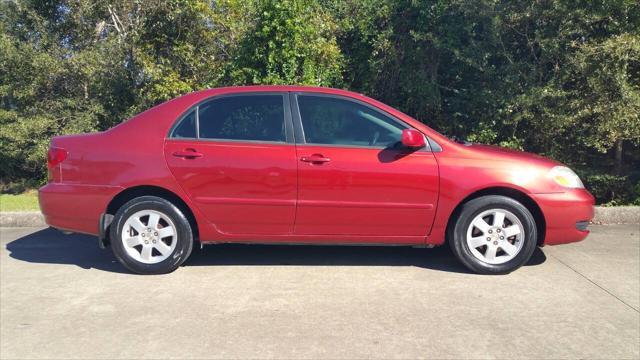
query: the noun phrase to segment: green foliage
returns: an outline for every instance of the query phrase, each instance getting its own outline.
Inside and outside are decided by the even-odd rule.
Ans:
[[[494,59],[498,49],[495,43],[492,21],[493,5],[487,1],[474,2],[441,0],[431,1],[390,0],[353,2],[336,0],[327,3],[329,7],[335,9],[339,23],[339,41],[348,63],[347,79],[355,90],[365,93],[400,109],[449,134],[465,136],[480,127],[488,128],[492,120],[486,115],[495,113],[501,101],[496,96],[499,88]]]
[[[153,105],[188,92],[209,87],[254,84],[301,84],[349,88],[390,104],[446,134],[471,140],[535,152],[557,159],[576,169],[602,204],[640,203],[640,4],[636,0],[556,1],[494,0],[247,0],[149,0],[96,2],[92,0],[9,0],[0,3],[0,186],[36,186],[44,181],[48,140],[55,135],[104,130]]]
[[[141,2],[115,1],[107,4],[93,1],[1,2],[0,69],[0,123],[2,127],[0,148],[2,167],[0,182],[7,183],[27,179],[36,183],[44,181],[46,149],[51,136],[104,130],[145,109],[166,100],[191,91],[217,85],[222,77],[226,51],[235,28],[225,26],[221,19],[232,5],[221,3],[215,8],[200,0],[173,0]]]
[[[13,179],[26,178],[36,182],[43,180],[44,173],[43,168],[48,142],[51,136],[97,130],[100,117],[105,114],[100,102],[83,95],[83,86],[88,86],[90,79],[83,73],[84,69],[89,68],[95,59],[86,55],[73,58],[62,56],[64,50],[47,32],[30,42],[20,41],[3,31],[0,35],[0,95],[2,106],[0,110],[0,124],[2,128],[0,135],[0,161],[2,165],[2,178]],[[16,28],[20,22],[40,22],[41,18],[35,12],[21,9],[14,9],[21,20],[14,19]]]
[[[595,196],[598,203],[606,205],[616,205],[631,204],[640,205],[640,182],[632,183],[628,176],[620,176],[605,174],[594,174],[585,177],[588,190]]]
[[[631,192],[631,201],[628,203],[632,205],[640,206],[640,181],[637,181],[633,188]]]
[[[256,21],[250,27],[247,34],[239,45],[237,54],[229,64],[229,72],[233,84],[299,84],[321,86],[341,86],[342,57],[335,38],[335,25],[331,19],[315,1],[297,0],[258,0],[254,9]]]

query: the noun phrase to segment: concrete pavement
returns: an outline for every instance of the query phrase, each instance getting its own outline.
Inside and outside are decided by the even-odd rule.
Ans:
[[[159,276],[140,276],[126,273],[109,251],[100,251],[94,238],[81,235],[64,235],[54,230],[37,228],[0,228],[0,358],[448,358],[638,358],[640,354],[640,232],[639,225],[592,226],[593,234],[581,243],[538,249],[528,265],[507,276],[480,276],[467,273],[446,248],[270,246],[224,245],[206,247],[175,273]]]

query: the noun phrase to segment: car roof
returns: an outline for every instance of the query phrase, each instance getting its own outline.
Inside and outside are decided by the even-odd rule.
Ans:
[[[207,96],[222,94],[227,94],[249,92],[309,92],[330,94],[343,95],[360,98],[364,98],[365,96],[359,93],[339,89],[324,87],[311,86],[293,85],[251,85],[249,86],[234,86],[214,88],[197,91],[191,94],[195,94]]]

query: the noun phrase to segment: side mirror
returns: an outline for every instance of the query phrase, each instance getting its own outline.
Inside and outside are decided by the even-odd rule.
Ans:
[[[402,134],[401,141],[404,146],[412,148],[420,148],[426,146],[425,139],[423,134],[417,130],[413,129],[403,129]]]

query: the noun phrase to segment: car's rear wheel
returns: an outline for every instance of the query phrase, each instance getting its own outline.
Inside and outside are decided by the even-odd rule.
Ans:
[[[111,225],[110,234],[111,246],[116,257],[127,269],[140,274],[158,274],[172,272],[182,264],[190,255],[193,245],[193,235],[190,223],[181,211],[169,201],[158,197],[150,196],[142,196],[129,201],[118,210]]]
[[[509,197],[492,195],[476,198],[462,205],[460,214],[454,226],[450,229],[449,236],[451,248],[458,259],[468,268],[475,272],[483,274],[504,274],[513,271],[526,263],[531,257],[536,247],[537,237],[535,219],[527,208],[519,202]]]

